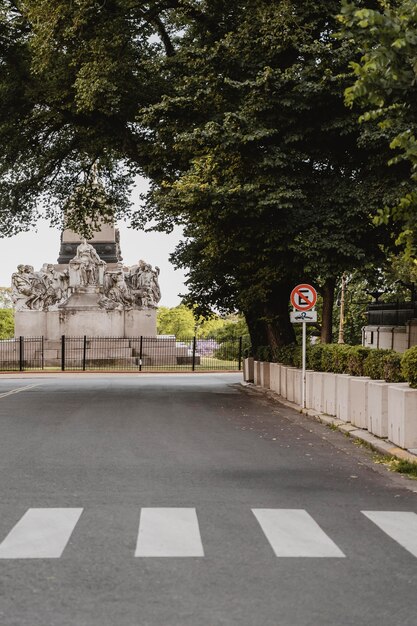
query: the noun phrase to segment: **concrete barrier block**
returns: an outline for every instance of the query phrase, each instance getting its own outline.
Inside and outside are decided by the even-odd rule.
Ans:
[[[407,383],[402,384],[389,385],[388,394],[388,438],[395,444],[403,448],[417,448],[417,390],[409,387]]]
[[[351,377],[350,386],[350,419],[351,423],[359,428],[366,429],[368,425],[368,386],[370,379],[369,377],[361,377]]]
[[[302,404],[302,370],[300,369],[295,369],[294,376],[294,402],[299,405],[301,406]]]
[[[346,422],[350,421],[350,382],[353,377],[346,374],[337,374],[337,394],[336,417],[341,420]]]
[[[368,384],[368,412],[367,417],[368,423],[367,427],[369,431],[376,436],[384,438],[388,436],[388,391],[389,383],[382,380],[371,380]]]
[[[313,384],[312,393],[312,405],[313,403],[312,409],[320,413],[323,412],[323,381],[324,377],[322,372],[313,372],[313,377],[312,386]]]
[[[261,362],[260,365],[260,385],[264,388],[270,389],[270,363],[268,362]]]
[[[295,394],[294,385],[296,368],[292,367],[288,367],[287,370],[287,382],[286,397],[289,402],[294,402]]]
[[[270,366],[270,389],[274,391],[275,393],[280,394],[281,390],[280,383],[280,372],[281,364],[277,363],[271,363]]]
[[[309,409],[313,409],[313,400],[314,378],[314,371],[310,370],[306,370],[306,408]]]
[[[254,361],[253,357],[248,357],[250,358],[245,358],[243,362],[243,371],[244,381],[247,382],[254,382]]]
[[[287,373],[288,367],[284,365],[281,365],[280,370],[280,394],[285,400],[287,397]]]
[[[254,363],[254,384],[259,386],[261,383],[261,375],[260,371],[261,367],[261,362],[255,360]]]
[[[337,396],[337,375],[333,373],[326,373],[328,372],[322,374],[323,378],[323,412],[328,415],[332,416],[336,416]]]

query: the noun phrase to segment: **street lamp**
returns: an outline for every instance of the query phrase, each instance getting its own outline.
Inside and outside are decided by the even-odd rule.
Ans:
[[[344,273],[342,276],[341,290],[340,301],[340,312],[339,327],[338,344],[344,344],[344,317],[345,303],[346,281],[346,277]]]

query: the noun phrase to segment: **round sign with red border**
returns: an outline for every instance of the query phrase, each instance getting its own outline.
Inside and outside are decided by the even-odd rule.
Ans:
[[[314,287],[308,284],[299,284],[292,290],[290,298],[291,299],[291,303],[296,310],[303,311],[307,311],[313,309],[317,301],[317,293]]]

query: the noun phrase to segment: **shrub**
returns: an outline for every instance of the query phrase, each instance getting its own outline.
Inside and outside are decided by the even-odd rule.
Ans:
[[[274,359],[277,363],[281,363],[284,365],[289,365],[294,366],[299,359],[301,363],[301,346],[299,346],[295,343],[292,343],[287,346],[283,346],[275,351],[274,355]]]
[[[344,344],[339,344],[335,346],[333,358],[333,372],[338,373],[347,373],[348,369],[348,359],[352,346]]]
[[[327,345],[318,343],[308,347],[307,354],[307,365],[308,369],[311,369],[315,371],[322,371],[322,357],[326,346]]]
[[[407,350],[406,350],[402,356],[401,363],[401,371],[404,378],[409,382],[411,387],[417,388],[417,346],[415,346]]]
[[[364,376],[364,365],[365,361],[369,354],[370,350],[371,349],[360,346],[351,346],[347,358],[347,371],[350,375],[359,376]]]
[[[393,354],[393,350],[377,349],[372,349],[369,353],[365,360],[363,369],[364,371],[364,375],[369,377],[374,380],[379,380],[385,378],[385,360],[387,356]]]
[[[323,344],[321,351],[321,371],[326,372],[333,372],[333,366],[334,352],[332,344]]]
[[[401,369],[401,365],[402,355],[394,351],[389,351],[391,352],[384,357],[384,371],[383,378],[388,382],[396,383],[399,382],[404,382],[404,378]]]
[[[321,369],[325,372],[344,373],[347,371],[348,355],[352,347],[344,344],[324,344],[322,347]]]

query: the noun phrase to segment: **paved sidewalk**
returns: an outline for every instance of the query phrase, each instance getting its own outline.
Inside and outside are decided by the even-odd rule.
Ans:
[[[382,439],[370,433],[366,430],[353,425],[349,422],[345,422],[332,416],[309,409],[301,409],[300,405],[288,401],[269,389],[255,385],[252,383],[242,382],[242,386],[249,386],[254,390],[265,393],[269,397],[285,406],[317,420],[324,424],[336,427],[353,439],[369,444],[375,451],[383,455],[394,457],[401,460],[405,460],[417,464],[417,449],[407,450],[403,449],[396,446],[387,439]]]

